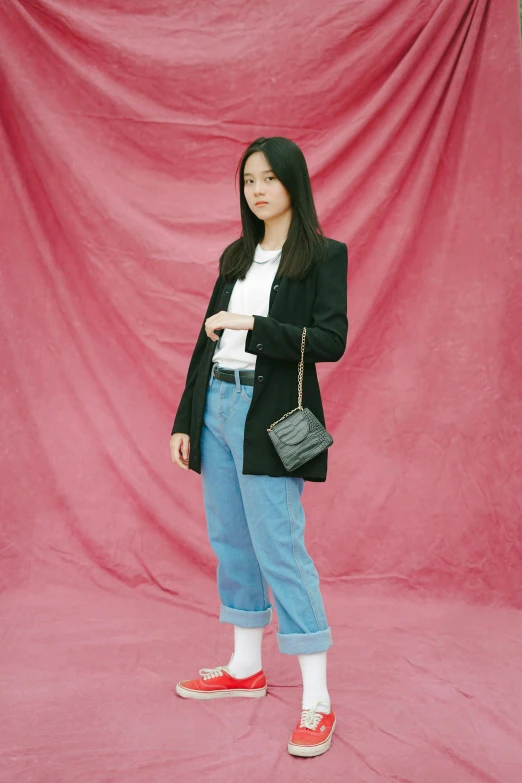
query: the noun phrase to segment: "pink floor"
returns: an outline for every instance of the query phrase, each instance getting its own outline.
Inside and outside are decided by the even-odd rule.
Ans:
[[[178,680],[196,676],[199,669],[229,662],[233,630],[198,602],[190,609],[179,597],[158,590],[133,591],[102,578],[103,586],[79,582],[73,587],[50,583],[37,593],[17,592],[4,596],[2,607],[0,780],[4,783],[93,783],[125,780],[129,783],[161,783],[174,780],[240,782],[332,779],[368,783],[386,780],[408,783],[519,783],[522,778],[522,613],[516,610],[468,606],[461,602],[383,595],[340,585],[323,585],[335,643],[329,653],[329,688],[338,723],[329,752],[316,759],[290,757],[285,747],[300,710],[301,684],[297,659],[278,653],[275,635],[277,614],[265,634],[263,662],[269,685],[268,697],[258,701],[237,699],[197,702],[180,699],[172,689]],[[214,585],[191,584],[191,590],[214,597]]]

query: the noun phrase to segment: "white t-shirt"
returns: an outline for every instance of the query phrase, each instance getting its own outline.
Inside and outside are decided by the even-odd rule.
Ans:
[[[248,270],[244,280],[236,280],[227,310],[228,312],[245,315],[268,315],[270,293],[272,284],[279,266],[281,249],[275,250],[263,250],[258,243],[255,252],[253,262]],[[212,361],[218,363],[222,367],[237,369],[255,369],[257,356],[244,351],[247,330],[238,330],[225,328],[220,338],[217,342]]]

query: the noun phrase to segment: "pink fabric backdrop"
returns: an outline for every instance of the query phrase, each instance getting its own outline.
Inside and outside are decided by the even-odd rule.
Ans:
[[[1,136],[1,220],[2,601],[0,782],[7,783],[203,780],[302,780],[302,762],[286,754],[286,744],[300,709],[300,677],[296,659],[276,652],[276,616],[263,645],[270,695],[259,704],[182,702],[171,690],[177,680],[197,676],[197,669],[229,661],[233,629],[217,622],[216,562],[207,540],[200,477],[173,467],[168,448],[170,429],[221,251],[241,231],[234,171],[243,148],[258,135],[286,135],[301,145],[307,159],[323,229],[349,246],[349,348],[339,364],[318,366],[328,428],[334,436],[326,485],[306,487],[307,544],[320,572],[334,643],[329,655],[329,688],[339,721],[330,751],[314,764],[334,780],[519,783],[522,760],[520,656],[522,652],[522,437],[521,253],[522,113],[520,32],[517,0],[383,0],[248,4],[241,2],[7,0],[0,6]]]

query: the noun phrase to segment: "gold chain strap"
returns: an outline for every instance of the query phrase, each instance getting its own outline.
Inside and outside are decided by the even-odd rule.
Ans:
[[[298,368],[298,406],[285,414],[278,420],[271,424],[271,425],[267,430],[269,433],[275,425],[297,410],[302,410],[302,385],[304,370],[304,351],[306,332],[306,327],[303,327],[301,346],[301,359]]]

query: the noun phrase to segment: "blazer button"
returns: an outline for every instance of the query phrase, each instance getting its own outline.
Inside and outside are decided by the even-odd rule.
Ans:
[[[274,285],[274,289],[272,290],[277,290],[279,286],[279,284],[275,284],[277,285]]]
[[[261,375],[257,377],[257,379],[259,382],[263,382],[264,380],[264,376]]]
[[[260,342],[259,344],[257,344],[256,348],[261,351],[262,349],[263,351],[263,346]]]

